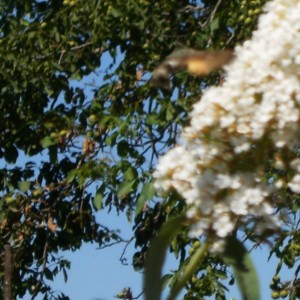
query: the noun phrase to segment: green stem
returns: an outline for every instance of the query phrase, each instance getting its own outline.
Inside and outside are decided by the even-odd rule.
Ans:
[[[182,289],[183,289],[187,282],[192,276],[197,269],[198,269],[200,264],[206,256],[207,250],[209,247],[209,243],[205,243],[202,247],[197,250],[192,256],[186,267],[184,269],[183,273],[179,278],[175,285],[174,286],[171,290],[170,294],[167,300],[174,300]]]

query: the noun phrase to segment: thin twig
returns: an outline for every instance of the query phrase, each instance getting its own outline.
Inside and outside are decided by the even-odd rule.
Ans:
[[[220,5],[222,1],[223,0],[219,0],[215,6],[210,16],[210,22],[213,20],[216,13],[218,9],[218,8]]]
[[[137,299],[143,295],[144,293],[144,291],[142,291],[138,296],[131,298],[133,299]]]
[[[70,48],[70,50],[75,51],[73,50],[78,50],[82,48],[86,47],[92,44],[94,42],[90,41],[88,42],[87,42],[83,44],[76,46]]]
[[[200,23],[200,24],[203,29],[207,24],[207,23],[212,21],[217,11],[217,10],[220,5],[222,1],[223,0],[219,0],[216,4],[213,10],[210,15],[210,16],[204,23]]]
[[[58,61],[59,65],[61,61],[63,56],[67,51],[65,49],[57,53],[55,52],[51,52],[47,54],[34,57],[33,59],[37,60],[41,60],[49,57],[54,55],[55,54],[60,54],[59,63]],[[80,45],[75,46],[70,48],[70,51],[75,51],[86,47],[91,45],[94,42],[90,41],[85,43],[84,43]],[[93,51],[96,53],[100,52],[102,50],[99,48],[97,48]]]
[[[127,243],[123,250],[119,260],[120,260],[123,265],[124,258],[123,260],[123,256],[125,255],[126,250],[131,242],[135,239],[134,238],[133,236]]]
[[[63,57],[66,52],[64,49],[61,53],[58,63],[58,65],[60,65]]]

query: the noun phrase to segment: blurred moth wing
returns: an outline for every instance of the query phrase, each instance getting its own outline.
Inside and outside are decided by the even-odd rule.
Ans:
[[[233,50],[202,51],[198,51],[190,49],[183,49],[174,52],[162,63],[154,70],[153,74],[152,81],[155,86],[162,87],[169,87],[169,76],[177,72],[182,71],[187,71],[193,75],[204,76],[209,74],[212,72],[221,68],[232,61],[234,57]]]

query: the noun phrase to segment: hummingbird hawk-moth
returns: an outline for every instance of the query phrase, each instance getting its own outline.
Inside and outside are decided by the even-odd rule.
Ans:
[[[187,71],[194,75],[200,75],[204,76],[222,67],[230,62],[234,57],[233,50],[215,50],[199,51],[191,49],[182,49],[174,52],[169,56],[157,67],[153,73],[152,79],[153,85],[161,87],[169,87],[169,76],[179,71]]]

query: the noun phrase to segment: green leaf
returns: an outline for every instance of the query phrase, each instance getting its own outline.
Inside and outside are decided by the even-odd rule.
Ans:
[[[57,141],[56,141],[51,138],[49,137],[51,136],[47,136],[45,137],[41,140],[41,144],[43,148],[47,148],[55,144],[57,144]]]
[[[83,187],[86,180],[86,177],[79,173],[78,176],[78,183],[81,189]]]
[[[161,300],[161,293],[163,285],[162,274],[162,269],[166,254],[167,249],[171,241],[176,234],[181,230],[183,225],[186,218],[185,216],[179,216],[172,218],[168,219],[166,223],[162,227],[158,234],[151,243],[150,247],[146,261],[145,268],[144,284],[145,290],[145,300]]]
[[[215,18],[212,22],[211,21],[210,28],[212,32],[216,31],[219,27],[220,25],[219,18]]]
[[[62,269],[63,273],[64,281],[66,283],[68,279],[68,277],[67,272],[65,268]]]
[[[136,182],[136,180],[131,180],[133,181],[124,181],[119,185],[117,193],[118,197],[120,197],[120,198],[125,195],[126,195],[131,192],[132,188]]]
[[[47,279],[53,281],[53,273],[49,270],[51,269],[45,268],[44,270],[44,274]]]
[[[145,202],[150,200],[154,197],[155,193],[155,188],[154,190],[153,183],[151,182],[149,183],[145,183],[142,188],[142,190],[139,197],[137,201],[136,208],[136,215],[138,215],[140,213]]]
[[[162,119],[160,115],[152,114],[150,114],[146,116],[145,124],[146,123],[148,125],[159,125],[163,123]]]
[[[74,80],[81,80],[82,76],[80,72],[80,70],[77,70],[72,74],[71,79]]]
[[[117,18],[121,16],[122,14],[123,16],[123,12],[115,8],[112,8],[110,12],[113,17]]]
[[[99,193],[96,193],[95,197],[93,201],[94,206],[96,209],[97,210],[101,210],[102,206],[102,203],[103,195]]]
[[[12,145],[13,146],[8,147],[5,151],[4,153],[4,157],[7,162],[11,164],[14,164],[16,161],[18,157],[18,151],[16,147]]]
[[[124,174],[124,179],[130,181],[136,179],[138,177],[138,173],[137,173],[136,169],[130,166],[129,168],[128,166],[128,168]]]
[[[25,192],[30,188],[31,182],[29,181],[20,181],[18,185],[21,192]]]
[[[144,258],[144,253],[142,252],[136,252],[133,256],[132,260],[132,264],[135,271],[137,272],[142,270],[144,266],[143,264]]]
[[[225,280],[229,277],[227,277],[227,273],[225,271],[221,270],[214,270],[214,276],[215,276],[221,279],[221,280]]]
[[[49,149],[49,157],[50,161],[52,164],[56,164],[57,162],[57,147],[55,146],[50,146]]]
[[[224,254],[224,259],[225,263],[232,266],[241,293],[244,300],[260,300],[260,294],[259,283],[256,272],[249,254],[241,242],[234,237],[229,237],[226,241],[226,246]]]
[[[68,173],[66,180],[68,183],[72,182],[78,174],[78,170],[77,169],[73,169],[75,170],[72,170],[69,172]]]
[[[128,143],[124,140],[123,140],[119,142],[117,146],[117,152],[120,157],[126,157],[128,154],[129,148]]]
[[[166,113],[166,120],[169,121],[173,120],[174,118],[174,113],[175,111],[173,106],[172,103],[170,103],[167,108]]]
[[[116,140],[118,136],[118,133],[116,132],[112,134],[106,138],[106,144],[109,146],[114,146],[116,144]]]
[[[162,289],[165,289],[170,280],[173,276],[172,274],[165,274],[162,278]]]

